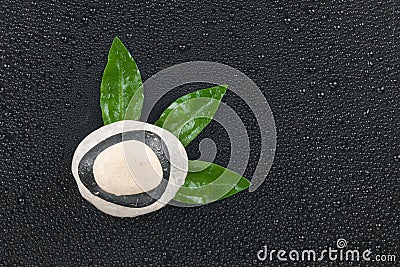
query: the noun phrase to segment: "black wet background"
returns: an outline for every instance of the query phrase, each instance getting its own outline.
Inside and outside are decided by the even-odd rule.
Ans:
[[[88,265],[145,266],[278,266],[280,262],[257,261],[256,253],[266,244],[272,249],[322,249],[336,246],[336,239],[347,239],[349,249],[371,249],[374,254],[397,254],[397,263],[355,263],[351,266],[400,266],[400,151],[399,28],[400,3],[395,1],[230,1],[215,3],[203,1],[127,1],[118,5],[107,1],[14,1],[2,0],[0,10],[0,146],[1,168],[0,265],[84,266]],[[278,135],[276,159],[265,183],[254,193],[245,192],[220,202],[192,209],[169,207],[148,215],[130,219],[114,218],[103,214],[81,198],[70,170],[70,164],[74,150],[85,136],[102,125],[99,103],[99,87],[110,44],[115,36],[120,36],[136,60],[144,80],[166,67],[191,60],[209,60],[227,64],[245,73],[259,85],[268,100],[275,117]],[[296,263],[300,266],[352,265],[348,263],[326,262],[320,263]],[[203,136],[215,136],[218,125],[214,124],[207,129]],[[228,96],[225,100],[244,114],[238,101]],[[251,133],[252,140],[257,140],[257,130]],[[281,265],[294,266],[291,262]]]

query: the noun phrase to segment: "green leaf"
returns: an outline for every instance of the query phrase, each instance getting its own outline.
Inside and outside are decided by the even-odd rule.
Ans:
[[[197,160],[193,161],[189,161],[189,170],[184,185],[180,188],[175,197],[174,200],[182,203],[191,204],[206,204],[229,197],[249,187],[250,183],[247,179],[234,172],[216,164]]]
[[[227,89],[227,84],[213,87],[200,90],[183,96],[172,103],[162,114],[159,119],[155,124],[156,125],[169,131],[175,135],[182,143],[186,147],[193,139],[197,137],[204,128],[208,125],[218,109],[221,100]]]
[[[101,85],[101,91],[100,102],[103,120],[105,125],[118,121],[126,119],[139,120],[143,103],[143,89],[140,72],[134,60],[119,38],[117,36],[113,42],[108,55],[108,61],[103,74]]]

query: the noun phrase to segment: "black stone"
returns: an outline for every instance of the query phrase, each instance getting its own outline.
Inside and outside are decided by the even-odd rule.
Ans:
[[[78,166],[78,173],[82,182],[91,193],[109,202],[123,206],[137,208],[148,206],[156,202],[163,194],[168,183],[170,175],[170,163],[169,154],[166,146],[161,137],[154,133],[147,131],[138,131],[129,131],[113,135],[102,141],[88,151],[82,158]],[[149,146],[157,156],[162,167],[163,173],[163,178],[158,186],[150,191],[137,194],[117,196],[117,195],[104,191],[97,183],[94,176],[93,169],[94,163],[98,155],[106,149],[123,141],[128,141],[133,140],[142,142]]]

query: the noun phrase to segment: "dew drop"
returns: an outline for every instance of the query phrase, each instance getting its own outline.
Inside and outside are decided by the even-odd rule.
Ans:
[[[289,17],[285,17],[284,20],[285,24],[290,24],[291,22],[291,18]]]
[[[86,61],[86,69],[89,69],[93,64],[93,60],[89,59]]]
[[[329,84],[331,88],[336,88],[338,84],[336,81],[332,81],[334,82],[330,82]]]
[[[179,51],[184,52],[186,52],[190,50],[190,45],[184,44],[179,44],[178,47]]]

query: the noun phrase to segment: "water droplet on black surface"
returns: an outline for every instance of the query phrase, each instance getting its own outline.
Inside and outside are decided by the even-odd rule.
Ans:
[[[0,10],[2,37],[0,41],[0,140],[1,151],[0,186],[4,193],[1,219],[3,247],[1,265],[101,265],[156,266],[206,265],[262,265],[255,254],[265,242],[297,248],[307,245],[317,248],[334,244],[332,232],[344,233],[353,246],[367,249],[372,241],[383,252],[398,251],[398,223],[394,215],[398,213],[398,192],[396,184],[400,159],[398,132],[398,54],[396,18],[398,8],[391,5],[369,1],[361,5],[348,1],[335,1],[326,5],[310,1],[280,1],[216,2],[210,3],[169,1],[121,2],[82,1],[72,4],[68,2],[3,1]],[[76,147],[87,134],[103,125],[99,105],[99,88],[110,45],[115,35],[119,35],[137,62],[144,80],[167,66],[194,60],[208,60],[227,64],[249,75],[263,91],[276,117],[279,144],[274,164],[266,182],[254,193],[244,192],[228,199],[193,209],[167,207],[155,213],[132,219],[118,219],[102,214],[80,197],[70,170],[71,158]],[[232,103],[244,115],[247,111],[238,100]],[[219,136],[210,126],[204,134]],[[257,136],[252,129],[250,139],[257,145]]]
[[[331,89],[332,88],[333,89],[337,87],[338,85],[339,84],[335,81],[333,81],[329,83]]]

